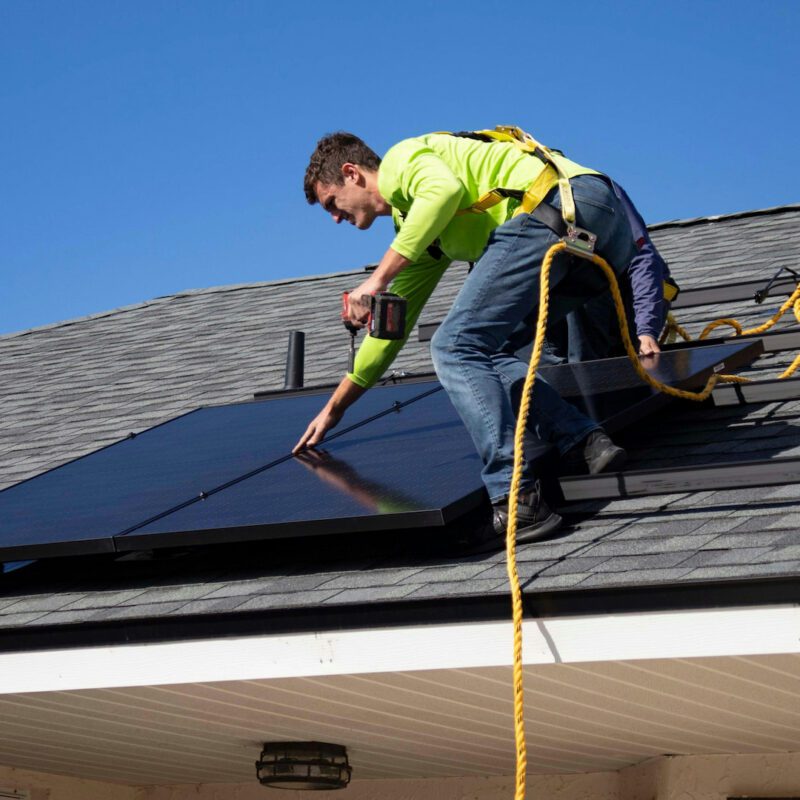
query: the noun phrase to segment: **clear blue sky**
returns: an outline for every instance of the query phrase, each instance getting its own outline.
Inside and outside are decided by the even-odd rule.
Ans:
[[[300,187],[307,159],[319,135],[341,128],[359,133],[380,153],[405,136],[440,129],[469,129],[514,122],[587,165],[606,171],[625,185],[649,222],[732,212],[800,201],[797,148],[800,6],[799,0],[634,2],[573,0],[570,4],[475,2],[278,2],[234,0],[4,0],[0,5],[0,210],[1,334],[92,313],[187,289],[353,269],[378,258],[391,238],[390,222],[382,219],[367,233],[334,224],[317,208],[307,206]]]

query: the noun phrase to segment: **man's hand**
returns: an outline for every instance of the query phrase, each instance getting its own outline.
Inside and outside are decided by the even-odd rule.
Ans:
[[[379,292],[385,291],[386,287],[381,281],[377,280],[373,275],[349,293],[349,318],[351,323],[358,328],[364,327],[368,319],[371,309],[371,305],[370,296]]]
[[[359,328],[365,325],[371,309],[368,300],[366,305],[361,302],[363,296],[369,296],[386,290],[398,273],[412,262],[402,256],[390,247],[386,252],[378,265],[366,280],[350,293],[350,321],[354,326]]]
[[[647,335],[642,335],[638,337],[639,339],[639,355],[644,356],[652,356],[661,352],[657,341],[654,337]]]
[[[344,414],[344,410],[336,410],[326,405],[312,421],[307,428],[305,432],[293,449],[293,455],[308,447],[312,447],[319,443],[324,437],[327,432],[338,424]]]
[[[313,447],[321,441],[327,432],[338,424],[345,412],[366,390],[345,376],[325,406],[311,422],[303,435],[291,451],[295,454],[308,447]]]

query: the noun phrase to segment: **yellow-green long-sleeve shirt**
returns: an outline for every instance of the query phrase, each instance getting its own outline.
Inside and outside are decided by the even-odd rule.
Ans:
[[[459,210],[469,208],[485,193],[497,188],[526,191],[544,168],[544,162],[509,143],[487,142],[445,134],[430,134],[400,141],[386,153],[378,171],[378,188],[383,198],[392,206],[396,233],[391,248],[412,262],[393,281],[390,289],[408,300],[406,331],[411,332],[421,311],[447,267],[454,260],[476,261],[482,253],[492,230],[510,218],[518,204],[516,200],[505,200],[481,214],[456,215]],[[350,379],[364,389],[374,384],[389,366],[405,342],[396,340],[383,340],[367,336],[360,347]],[[568,177],[595,172],[562,157],[557,157],[562,170]],[[434,242],[443,255],[437,259],[426,251]]]

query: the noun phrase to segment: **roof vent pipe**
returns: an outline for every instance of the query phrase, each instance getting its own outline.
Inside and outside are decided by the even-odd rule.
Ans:
[[[305,334],[301,331],[290,331],[288,345],[285,375],[284,389],[298,389],[303,387],[304,379],[304,350]]]

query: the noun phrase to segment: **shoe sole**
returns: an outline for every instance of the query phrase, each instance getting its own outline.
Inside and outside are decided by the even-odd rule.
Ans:
[[[589,474],[595,475],[605,472],[613,472],[618,471],[624,466],[627,461],[627,452],[622,448],[616,447],[607,450],[599,457],[592,462],[589,468]]]

